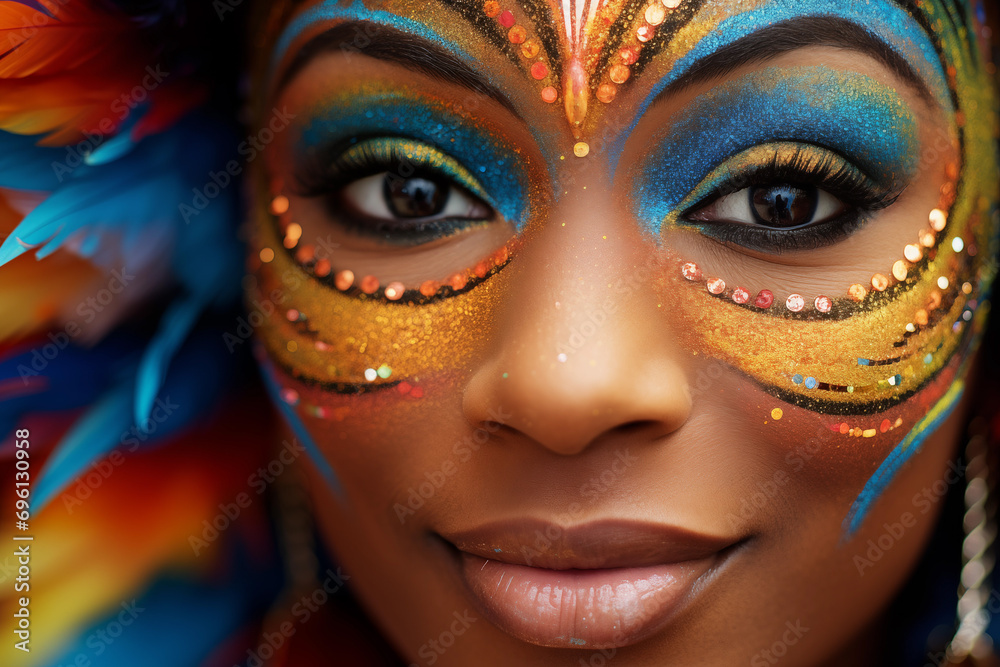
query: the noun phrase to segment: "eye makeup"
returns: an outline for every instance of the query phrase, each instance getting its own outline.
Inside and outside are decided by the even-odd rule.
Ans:
[[[824,156],[844,168],[826,180],[838,177],[842,185],[853,184],[852,194],[858,199],[858,189],[868,184],[872,199],[883,198],[905,186],[916,166],[919,152],[916,117],[895,91],[862,74],[821,67],[767,68],[720,86],[698,97],[683,112],[681,118],[666,129],[639,169],[633,196],[635,214],[654,235],[677,221],[678,216],[718,192],[736,190],[732,182],[752,184],[754,172],[783,165],[787,174],[793,157],[812,164],[813,171]],[[801,173],[797,181],[817,180],[817,174]],[[801,147],[795,156],[788,153],[793,144]],[[769,155],[761,146],[774,145]]]
[[[368,84],[332,94],[308,111],[294,148],[298,177],[310,195],[318,195],[324,186],[342,182],[346,175],[337,173],[338,164],[342,171],[352,161],[350,149],[367,141],[380,141],[383,148],[391,141],[398,147],[408,141],[412,162],[425,164],[457,178],[458,182],[478,194],[507,220],[520,228],[531,215],[528,194],[529,184],[525,171],[526,161],[521,148],[504,139],[504,131],[483,119],[461,111],[461,104],[439,100],[419,91],[404,87]],[[424,146],[416,151],[416,143]]]

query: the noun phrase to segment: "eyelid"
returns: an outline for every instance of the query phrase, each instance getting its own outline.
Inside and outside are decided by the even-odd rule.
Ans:
[[[350,144],[346,149],[338,151],[320,151],[297,172],[296,180],[304,189],[303,196],[320,196],[337,186],[343,186],[359,179],[398,167],[400,162],[408,161],[414,165],[414,172],[422,168],[440,173],[448,177],[495,209],[495,203],[476,178],[454,158],[424,143],[403,137],[373,137]],[[326,158],[331,152],[335,153],[330,160]]]
[[[891,187],[881,184],[842,156],[828,149],[816,145],[791,142],[781,142],[756,146],[728,159],[709,173],[681,203],[666,224],[675,223],[693,211],[703,208],[719,198],[762,183],[756,179],[761,175],[769,181],[780,179],[783,172],[787,172],[791,181],[805,170],[809,173],[831,173],[864,182],[878,195],[876,199],[888,199],[895,191]],[[809,184],[821,187],[835,196],[839,196],[837,184],[816,182]]]

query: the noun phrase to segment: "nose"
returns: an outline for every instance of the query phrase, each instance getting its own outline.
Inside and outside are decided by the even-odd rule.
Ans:
[[[613,203],[585,195],[558,205],[547,222],[529,238],[506,271],[513,270],[499,305],[489,355],[475,370],[465,389],[464,402],[465,417],[478,426],[503,414],[503,424],[561,456],[579,454],[601,438],[627,433],[641,441],[654,441],[678,429],[691,413],[691,394],[682,363],[683,354],[670,332],[672,325],[653,286],[657,249],[650,240],[643,238],[636,225],[627,225]]]

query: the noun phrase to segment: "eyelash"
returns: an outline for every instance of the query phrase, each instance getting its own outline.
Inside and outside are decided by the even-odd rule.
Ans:
[[[412,165],[415,170],[406,178],[427,177],[445,180],[450,188],[463,189],[495,212],[496,207],[476,180],[457,161],[426,144],[404,137],[357,137],[329,144],[309,153],[303,158],[294,174],[294,194],[306,198],[323,198],[330,216],[348,231],[392,243],[403,245],[417,245],[455,234],[474,226],[488,223],[490,219],[444,218],[425,220],[396,221],[376,219],[351,214],[350,209],[341,199],[342,190],[355,181],[384,172],[399,173],[402,164]]]
[[[773,254],[789,251],[813,250],[841,241],[866,225],[875,213],[892,205],[902,193],[903,188],[881,185],[839,156],[818,147],[797,146],[789,156],[774,152],[770,163],[759,163],[731,176],[681,213],[680,220],[685,224],[699,226],[705,234],[719,241]],[[824,190],[844,203],[849,208],[846,212],[833,218],[795,229],[777,230],[747,224],[721,221],[709,222],[688,219],[692,214],[726,196],[749,188],[783,183],[812,186]],[[822,156],[817,159],[817,151],[822,151]]]

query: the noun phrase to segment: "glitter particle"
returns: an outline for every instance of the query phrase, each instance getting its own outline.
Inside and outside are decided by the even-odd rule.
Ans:
[[[893,277],[898,281],[905,281],[908,275],[908,269],[905,262],[903,260],[899,260],[894,263],[892,270]]]
[[[955,253],[959,253],[963,251],[965,247],[964,240],[960,237],[955,237],[952,242],[952,247]]]
[[[390,377],[392,373],[392,369],[387,364],[383,364],[376,370],[377,376],[383,379],[386,379]]]
[[[574,154],[575,156],[580,158],[585,157],[589,154],[590,150],[589,144],[581,141],[575,144],[573,148]]]
[[[342,270],[336,274],[334,281],[335,286],[338,290],[345,291],[349,289],[353,285],[355,276],[351,270]]]
[[[541,90],[541,96],[544,102],[549,103],[553,103],[557,100],[558,96],[558,92],[555,88],[551,86],[547,86]]]
[[[540,80],[546,77],[548,73],[548,68],[546,64],[542,62],[536,62],[531,66],[530,71],[533,78]]]
[[[722,294],[726,289],[726,283],[720,278],[715,278],[709,280],[707,284],[707,288],[709,292],[715,295]]]
[[[387,285],[384,292],[387,299],[394,301],[402,297],[405,291],[405,287],[401,282],[395,281]]]
[[[800,294],[790,294],[786,300],[786,306],[790,312],[799,312],[803,310],[805,306],[805,300]]]
[[[743,305],[749,302],[750,298],[750,293],[745,289],[741,287],[736,287],[733,291],[732,295],[732,299],[735,303]]]
[[[568,358],[566,354],[565,353],[561,353],[557,356],[557,360],[562,363],[566,362]]]
[[[949,278],[942,276],[938,278],[937,283],[938,287],[943,290],[948,288],[950,284]]]
[[[281,215],[287,212],[289,208],[289,201],[287,197],[283,195],[277,195],[272,201],[270,207],[271,212],[275,215]]]
[[[298,347],[298,345],[296,341],[288,341],[286,344],[286,349],[290,352],[296,352]]]
[[[871,283],[873,288],[878,291],[884,291],[888,288],[889,284],[888,278],[882,274],[876,274],[871,278]]]
[[[764,309],[770,308],[774,301],[774,297],[772,292],[768,290],[761,290],[757,296],[754,305],[759,308]]]
[[[657,26],[664,22],[666,12],[665,8],[660,4],[651,4],[646,10],[644,15],[645,19],[650,25]]]
[[[822,313],[828,313],[832,310],[833,304],[832,299],[826,296],[820,295],[815,300],[815,306],[816,310]]]
[[[285,388],[281,390],[281,396],[282,400],[290,405],[296,405],[299,401],[299,394],[293,389],[289,388]]]
[[[783,410],[780,408],[774,408],[771,412],[771,417],[776,421],[781,420],[783,416]]]
[[[690,262],[684,264],[681,268],[682,275],[689,281],[700,281],[702,278],[702,272],[696,263]]]
[[[971,283],[967,282],[962,285],[962,292],[967,295],[971,294],[973,287]]]
[[[299,321],[301,314],[297,309],[289,309],[286,313],[286,318],[291,322],[295,322]]]
[[[369,368],[364,371],[364,376],[367,381],[372,382],[376,380],[378,376],[377,369]]]
[[[509,41],[514,44],[523,44],[527,38],[527,32],[523,26],[515,25],[508,32],[507,36]]]

